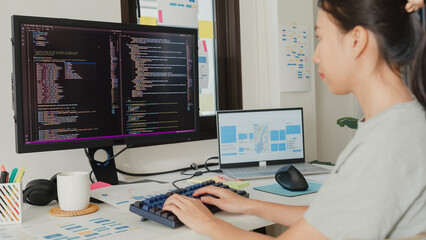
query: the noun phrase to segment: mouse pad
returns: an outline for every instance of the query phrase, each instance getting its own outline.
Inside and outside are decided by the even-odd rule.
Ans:
[[[270,185],[255,187],[253,189],[261,191],[279,195],[290,197],[298,196],[317,192],[322,185],[323,184],[318,183],[308,182],[309,186],[307,190],[303,191],[290,191],[285,189],[278,184],[274,184]]]

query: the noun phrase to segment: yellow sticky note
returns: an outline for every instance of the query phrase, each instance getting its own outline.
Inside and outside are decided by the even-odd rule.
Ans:
[[[153,17],[140,17],[140,24],[143,25],[157,26],[157,18]]]
[[[209,112],[214,111],[214,101],[213,94],[199,94],[199,104],[201,113],[205,112]]]
[[[197,184],[195,183],[201,183],[205,181],[212,180],[216,181],[216,183],[219,179],[219,177],[215,176],[200,176],[198,177],[192,178],[187,180],[187,182],[193,183]]]
[[[206,21],[200,20],[199,23],[199,36],[200,38],[204,38],[213,39],[213,22],[211,21]]]

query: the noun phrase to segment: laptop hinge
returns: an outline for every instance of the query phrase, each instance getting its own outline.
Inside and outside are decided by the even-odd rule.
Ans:
[[[260,161],[259,163],[259,167],[266,166],[266,164],[267,166],[266,161]]]

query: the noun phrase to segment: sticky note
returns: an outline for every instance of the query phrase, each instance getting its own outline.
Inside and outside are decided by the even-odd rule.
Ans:
[[[200,38],[204,38],[213,39],[213,22],[211,21],[207,21],[199,20],[199,36]]]
[[[141,25],[144,25],[157,26],[157,18],[153,17],[140,17],[140,21],[139,21]]]
[[[203,93],[205,94],[199,94],[199,104],[201,113],[207,112],[206,113],[206,114],[209,112],[215,111],[215,105],[214,107],[215,101],[214,103],[214,98],[213,94]]]
[[[163,14],[162,10],[158,10],[158,14],[159,18],[158,17],[159,23],[163,23]]]
[[[112,185],[107,183],[100,181],[97,182],[90,185],[90,190],[96,190],[96,189],[110,186]]]
[[[201,176],[199,177],[195,177],[187,180],[187,182],[194,183],[201,183],[205,181],[212,180],[216,181],[216,183],[219,179],[219,177],[215,176]]]
[[[239,190],[245,188],[249,186],[249,182],[245,181],[226,181],[228,182],[223,182],[223,184],[227,185],[232,188]]]

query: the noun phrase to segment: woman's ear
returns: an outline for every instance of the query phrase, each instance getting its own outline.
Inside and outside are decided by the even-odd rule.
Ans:
[[[369,35],[367,30],[364,27],[360,26],[355,26],[353,30],[348,34],[350,34],[350,38],[352,50],[354,58],[356,58],[360,57],[367,47],[369,39]]]

